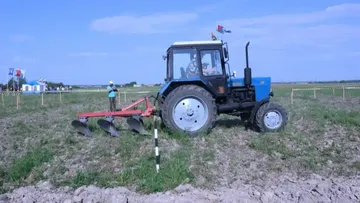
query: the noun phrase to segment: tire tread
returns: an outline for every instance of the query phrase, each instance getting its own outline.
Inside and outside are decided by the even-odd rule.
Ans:
[[[205,89],[197,85],[183,85],[178,87],[171,92],[167,96],[163,104],[160,109],[162,113],[163,121],[166,127],[170,128],[172,130],[176,130],[176,126],[172,126],[174,125],[170,122],[169,114],[169,111],[172,111],[171,107],[174,98],[179,95],[190,95],[189,92],[194,92],[192,96],[199,96],[203,99],[209,101],[210,105],[210,107],[208,104],[209,111],[212,115],[209,115],[210,122],[205,125],[209,125],[207,129],[202,129],[200,130],[201,132],[210,130],[215,127],[217,112],[217,108],[215,102],[215,100],[211,94]],[[195,134],[199,132],[200,131],[196,131]]]
[[[268,102],[268,103],[263,104],[258,110],[256,114],[255,122],[257,127],[259,128],[260,132],[266,132],[273,131],[266,128],[263,119],[263,117],[267,111],[271,109],[275,109],[279,111],[282,115],[283,122],[280,128],[279,128],[275,131],[281,130],[287,125],[288,119],[288,114],[284,107],[283,108],[280,104],[272,102]]]

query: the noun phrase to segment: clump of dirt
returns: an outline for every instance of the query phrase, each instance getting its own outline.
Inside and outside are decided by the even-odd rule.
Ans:
[[[226,202],[295,202],[344,202],[351,203],[360,201],[360,177],[358,176],[350,179],[334,178],[327,179],[314,174],[307,179],[301,179],[288,175],[274,178],[270,180],[263,186],[256,186],[248,184],[242,184],[230,185],[230,187],[219,187],[214,190],[210,190],[195,188],[190,185],[180,185],[173,190],[165,192],[149,194],[143,194],[132,191],[124,187],[108,188],[100,188],[92,185],[80,187],[74,190],[68,187],[59,188],[55,188],[48,182],[41,182],[34,186],[23,187],[16,189],[11,194],[4,194],[0,196],[0,203],[13,202],[13,203],[22,202],[34,202],[38,203],[47,202],[63,202],[67,203],[76,202],[103,202],[136,203],[157,202],[161,203],[174,202],[205,202],[209,203]]]

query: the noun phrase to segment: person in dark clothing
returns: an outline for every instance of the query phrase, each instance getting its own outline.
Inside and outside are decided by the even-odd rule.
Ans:
[[[196,63],[196,58],[194,57],[195,58],[191,60],[187,68],[186,69],[186,77],[189,78],[195,78],[199,77],[199,74],[198,69]]]
[[[111,82],[110,80],[109,85],[107,88],[108,94],[110,105],[110,111],[116,111],[116,92],[118,92],[118,91],[114,85],[112,81]]]

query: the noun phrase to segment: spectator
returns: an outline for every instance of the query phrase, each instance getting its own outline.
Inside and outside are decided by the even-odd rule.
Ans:
[[[110,105],[110,110],[111,112],[116,111],[116,93],[114,93],[118,91],[114,85],[112,81],[111,82],[110,80],[109,85],[107,88],[108,94]]]

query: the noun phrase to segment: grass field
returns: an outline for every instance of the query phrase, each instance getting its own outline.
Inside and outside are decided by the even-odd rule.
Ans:
[[[261,134],[251,131],[246,131],[238,118],[229,116],[220,116],[215,129],[209,134],[191,138],[183,135],[170,133],[165,129],[159,129],[159,144],[161,156],[160,173],[156,175],[155,166],[154,142],[152,136],[135,135],[125,130],[121,132],[121,136],[116,138],[109,136],[96,125],[96,119],[89,120],[89,124],[94,132],[94,138],[86,138],[76,134],[70,124],[78,112],[108,110],[108,100],[105,93],[63,93],[60,103],[60,95],[44,95],[44,105],[41,107],[41,97],[37,95],[28,96],[20,95],[20,110],[16,110],[16,96],[4,96],[4,107],[0,107],[0,150],[0,193],[11,190],[22,185],[34,184],[41,180],[49,180],[56,186],[68,185],[74,187],[91,184],[107,187],[118,186],[128,186],[145,193],[169,190],[183,183],[190,183],[195,186],[210,188],[229,185],[239,182],[260,184],[269,177],[284,173],[292,173],[303,176],[313,172],[326,176],[346,176],[358,174],[360,170],[360,111],[360,90],[346,90],[346,98],[343,102],[341,89],[335,91],[335,97],[331,89],[318,91],[315,99],[312,91],[295,92],[294,104],[290,105],[290,93],[292,88],[315,87],[312,85],[273,85],[275,96],[273,100],[282,104],[289,112],[289,123],[283,133]],[[156,91],[155,87],[148,89],[135,88],[123,90],[127,92],[127,103],[122,96],[120,107],[128,104],[133,100],[147,94],[129,93],[138,91]],[[151,120],[144,120],[148,131],[152,132],[153,126]],[[116,125],[128,129],[125,120],[117,120]]]

